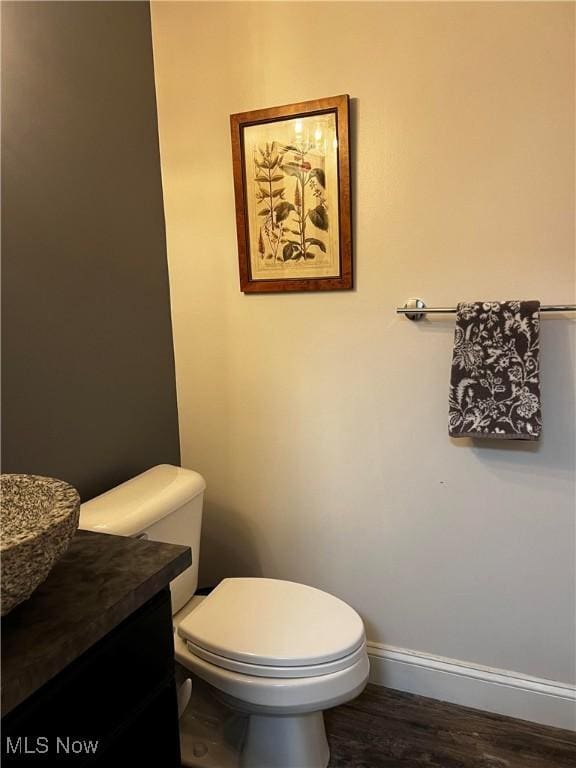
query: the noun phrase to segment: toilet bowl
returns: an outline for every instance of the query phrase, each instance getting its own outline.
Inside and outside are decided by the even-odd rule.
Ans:
[[[330,757],[323,721],[323,710],[351,700],[363,690],[368,678],[369,667],[363,623],[358,614],[343,601],[316,588],[284,580],[261,578],[226,578],[205,598],[195,597],[204,481],[196,472],[162,464],[81,506],[80,528],[134,536],[147,535],[150,539],[190,545],[194,564],[171,584],[173,609],[175,660],[210,686],[214,696],[231,709],[248,716],[247,732],[239,756],[240,768],[326,768]]]

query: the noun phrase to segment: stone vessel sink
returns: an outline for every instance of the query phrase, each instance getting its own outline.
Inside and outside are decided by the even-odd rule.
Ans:
[[[0,561],[1,571],[0,594],[0,615],[4,616],[21,602],[29,598],[32,593],[46,578],[54,565],[67,549],[78,527],[80,499],[77,491],[66,482],[52,478],[33,475],[3,474],[0,478],[1,523],[0,528]]]

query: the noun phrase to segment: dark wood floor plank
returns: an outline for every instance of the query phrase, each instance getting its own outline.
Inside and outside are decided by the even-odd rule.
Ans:
[[[361,696],[348,704],[327,712],[325,718],[331,750],[330,768],[576,768],[576,733],[497,715],[375,686],[369,685]]]

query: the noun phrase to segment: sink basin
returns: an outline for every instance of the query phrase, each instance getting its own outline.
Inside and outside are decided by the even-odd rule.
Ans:
[[[77,490],[66,482],[52,478],[33,475],[13,474],[2,474],[0,478],[1,509],[0,546],[1,579],[0,588],[0,615],[4,616],[20,603],[29,598],[32,593],[46,578],[54,565],[67,549],[78,527],[80,500]]]

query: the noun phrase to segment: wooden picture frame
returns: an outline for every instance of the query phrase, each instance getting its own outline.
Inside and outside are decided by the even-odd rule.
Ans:
[[[240,281],[241,290],[246,293],[334,290],[353,288],[349,135],[349,95],[333,97],[230,115]]]

